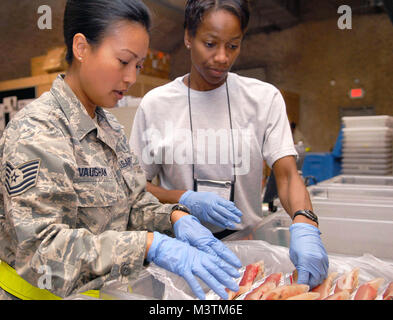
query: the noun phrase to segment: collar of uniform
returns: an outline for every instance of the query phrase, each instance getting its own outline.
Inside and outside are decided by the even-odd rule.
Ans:
[[[110,112],[106,110],[101,107],[97,107],[96,109],[97,119],[99,124],[101,123],[99,122],[105,121],[111,128],[113,130],[117,132],[120,132],[122,127],[121,126],[117,121],[113,121],[113,117],[114,117]]]
[[[64,80],[65,74],[60,74],[54,81],[51,90],[51,92],[58,102],[65,115],[69,121],[71,128],[76,135],[80,142],[87,134],[97,128],[93,120],[89,115],[87,111],[80,101],[71,89]]]

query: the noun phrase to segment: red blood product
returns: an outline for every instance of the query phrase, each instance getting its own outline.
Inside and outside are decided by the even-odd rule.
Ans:
[[[334,280],[337,276],[338,274],[337,272],[333,272],[328,275],[328,276],[321,284],[315,287],[310,291],[318,293],[320,294],[318,300],[322,300],[329,296],[330,293],[334,282]]]
[[[248,294],[246,296],[244,300],[259,300],[263,295],[265,293],[271,290],[272,290],[278,286],[283,275],[282,273],[273,273],[266,278],[263,283],[256,288]]]
[[[254,282],[260,279],[264,276],[264,262],[262,261],[258,261],[260,262],[253,263],[246,266],[246,269],[241,280],[239,284],[239,290],[238,292],[234,292],[228,289],[225,290],[228,292],[228,299],[230,300],[234,299],[238,296],[250,290]]]
[[[384,281],[384,279],[382,278],[376,278],[361,285],[358,289],[355,295],[354,300],[373,300],[377,297],[378,293],[378,290],[380,286]]]
[[[310,289],[308,285],[300,284],[291,284],[293,285],[288,285],[280,286],[266,293],[262,296],[261,300],[285,300],[290,297],[298,295],[306,292]]]

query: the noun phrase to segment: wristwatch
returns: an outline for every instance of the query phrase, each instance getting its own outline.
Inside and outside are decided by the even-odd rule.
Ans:
[[[292,220],[297,216],[300,215],[302,215],[315,222],[319,225],[318,220],[318,218],[316,214],[310,210],[304,209],[306,210],[299,210],[294,213]]]
[[[187,213],[190,214],[191,214],[191,212],[185,205],[179,204],[177,204],[172,207],[172,212],[176,210],[182,211]]]

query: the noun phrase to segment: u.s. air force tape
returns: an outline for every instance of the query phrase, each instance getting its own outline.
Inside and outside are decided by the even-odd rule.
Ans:
[[[30,161],[26,162],[16,167],[8,161],[6,162],[5,175],[5,186],[9,196],[13,197],[21,194],[36,185],[39,171],[40,167],[40,159]]]

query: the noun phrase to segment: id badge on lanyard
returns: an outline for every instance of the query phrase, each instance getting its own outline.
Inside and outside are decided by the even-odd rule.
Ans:
[[[225,199],[233,202],[234,200],[234,182],[230,181],[222,181],[210,180],[194,179],[194,191],[201,192],[213,192]]]
[[[225,199],[234,202],[234,197],[236,177],[235,165],[233,163],[233,181],[229,180],[230,181],[204,180],[195,178],[195,167],[193,162],[192,166],[192,170],[194,185],[194,191],[201,192],[213,192]],[[229,82],[225,81],[226,87],[227,99],[229,118],[230,129],[232,141],[232,145],[233,159],[235,159],[232,120],[230,104],[230,100],[228,87],[228,83]],[[189,112],[190,124],[192,143],[192,147],[194,147],[193,136],[193,129],[191,113],[191,96],[190,92],[191,84],[191,74],[188,77],[188,96]]]

